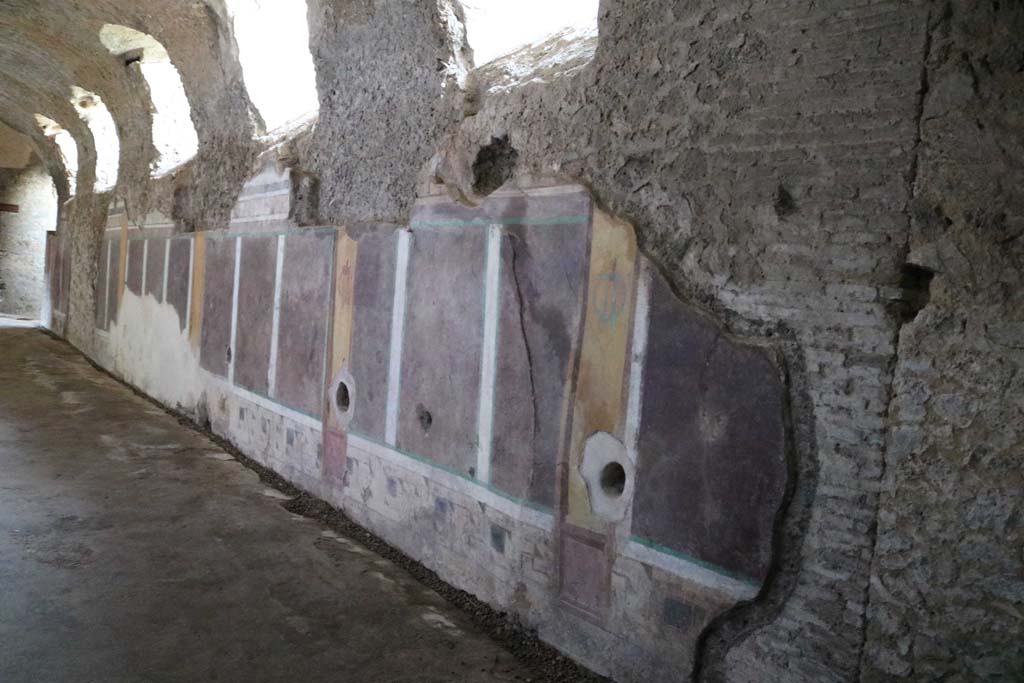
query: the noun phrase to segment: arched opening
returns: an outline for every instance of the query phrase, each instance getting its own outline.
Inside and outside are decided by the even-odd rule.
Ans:
[[[307,16],[307,4],[305,0],[227,0],[226,5],[232,20],[244,79],[250,99],[264,121],[266,132],[271,133],[305,122],[317,114],[319,106],[314,63],[309,48],[309,32]]]
[[[525,46],[540,44],[557,35],[568,41],[596,35],[599,0],[559,0],[555,3],[548,0],[463,0],[468,42],[474,53],[474,61],[477,66],[486,64],[517,51]]]
[[[56,227],[58,201],[56,188],[48,170],[33,151],[31,144],[24,136],[0,124],[0,314],[33,319],[39,318],[44,298],[46,235]]]
[[[113,188],[117,185],[120,150],[120,145],[115,123],[106,105],[98,95],[74,85],[72,89],[71,102],[81,118],[89,128],[93,136],[96,149],[96,172],[94,191],[103,192]]]
[[[128,68],[139,69],[149,88],[152,107],[152,139],[159,157],[152,163],[152,177],[160,177],[176,169],[194,157],[198,150],[198,138],[191,116],[191,110],[180,75],[162,44],[151,36],[124,26],[107,24],[100,31],[100,41],[113,54],[124,58]]]
[[[53,140],[59,149],[69,186],[69,195],[73,196],[77,190],[78,158],[78,151],[77,144],[72,135],[54,120],[41,114],[35,114],[36,121],[42,129],[45,136]]]

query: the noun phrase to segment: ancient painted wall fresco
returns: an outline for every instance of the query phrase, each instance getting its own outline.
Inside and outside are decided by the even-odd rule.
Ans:
[[[120,201],[113,201],[111,205],[97,258],[95,326],[104,333],[116,322],[119,305],[125,289],[136,295],[149,296],[161,303],[168,303],[177,314],[181,331],[187,327],[192,263],[192,240],[190,235],[174,235],[175,224],[157,211],[144,217],[135,224],[131,224]]]
[[[218,376],[227,377],[233,357],[232,338],[234,327],[233,317],[237,244],[237,238],[210,235],[205,241],[205,277],[201,332],[200,361],[203,368]]]
[[[277,325],[276,374],[274,390],[270,392],[272,397],[292,409],[318,418],[322,411],[324,388],[324,368],[329,318],[323,313],[329,309],[335,235],[333,231],[308,231],[279,236],[283,251],[279,281],[279,321]]]
[[[355,238],[336,228],[297,228],[285,221],[288,200],[282,175],[268,167],[246,187],[228,230],[177,236],[149,228],[130,231],[121,270],[128,289],[172,307],[192,344],[213,427],[291,479],[330,500],[458,585],[524,616],[551,642],[605,671],[615,656],[643,650],[647,676],[686,675],[701,631],[717,614],[758,592],[772,560],[772,529],[787,483],[783,382],[771,350],[733,338],[710,317],[681,302],[638,250],[632,226],[599,212],[581,187],[551,187],[500,191],[474,209],[437,196],[420,199],[409,226],[363,229]],[[112,231],[105,281],[117,266]]]

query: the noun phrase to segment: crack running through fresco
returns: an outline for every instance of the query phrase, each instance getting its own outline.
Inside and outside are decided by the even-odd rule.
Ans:
[[[532,351],[525,324],[525,303],[522,291],[517,267],[518,257],[516,246],[516,239],[515,235],[510,235],[511,249],[511,267],[518,306],[520,329],[524,344],[529,375],[533,418],[533,424],[531,436],[531,450],[535,445],[539,422],[535,376]]]

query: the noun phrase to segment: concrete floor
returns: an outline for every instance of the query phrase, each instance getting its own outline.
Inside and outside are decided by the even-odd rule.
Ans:
[[[256,476],[204,438],[89,366],[72,348],[37,331],[0,324],[0,682],[29,681],[507,681],[529,679],[532,671],[471,626],[464,615],[391,563],[305,518],[290,514]]]

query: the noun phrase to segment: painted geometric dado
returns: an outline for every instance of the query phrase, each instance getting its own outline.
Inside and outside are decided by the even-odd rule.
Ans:
[[[653,675],[686,675],[699,634],[715,615],[758,592],[770,569],[773,524],[783,500],[787,477],[782,377],[769,349],[732,339],[714,320],[680,301],[657,270],[639,253],[632,227],[601,213],[582,188],[559,186],[500,190],[474,209],[437,195],[418,200],[409,226],[360,230],[296,228],[287,222],[289,180],[270,169],[249,183],[228,230],[178,235],[158,216],[131,230],[123,213],[113,212],[100,256],[96,326],[131,346],[131,326],[123,311],[174,310],[184,349],[196,359],[196,395],[182,407],[207,416],[219,431],[440,573],[448,581],[519,613],[550,641],[588,662],[643,650]],[[146,384],[146,372],[135,372],[133,381]]]

